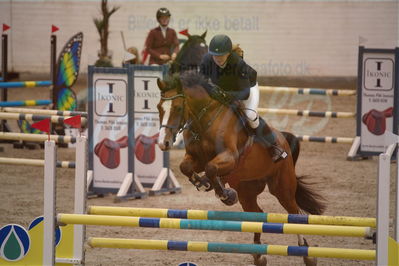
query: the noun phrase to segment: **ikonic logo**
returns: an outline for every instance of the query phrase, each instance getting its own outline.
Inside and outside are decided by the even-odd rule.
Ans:
[[[393,61],[390,59],[386,59],[370,58],[366,59],[365,66],[365,88],[371,90],[391,90],[393,87],[393,72],[394,70],[393,65]]]
[[[160,95],[159,96],[159,91],[156,86],[153,85],[157,83],[156,82],[150,78],[151,79],[144,79],[140,80],[138,84],[142,84],[135,91],[135,110],[138,112],[157,112],[156,108]]]
[[[124,116],[127,111],[126,103],[127,85],[124,80],[99,80],[96,83],[96,100],[95,104],[96,108],[96,113],[101,116]]]

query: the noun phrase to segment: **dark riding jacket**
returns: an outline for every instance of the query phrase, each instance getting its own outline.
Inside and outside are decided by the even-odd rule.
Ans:
[[[228,58],[226,63],[224,67],[222,68],[217,65],[210,54],[206,54],[203,58],[200,69],[200,73],[211,80],[212,84],[213,83],[222,89],[234,100],[246,100],[249,96],[250,88],[256,85],[257,72],[255,70],[245,63],[245,61],[239,56],[236,53],[232,52]]]

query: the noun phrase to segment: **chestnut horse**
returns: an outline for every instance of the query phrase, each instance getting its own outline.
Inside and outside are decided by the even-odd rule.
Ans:
[[[249,212],[263,212],[257,202],[257,196],[264,190],[267,183],[270,192],[290,214],[308,213],[313,214],[322,214],[325,208],[323,197],[314,191],[309,184],[295,174],[295,162],[299,153],[299,145],[294,155],[294,159],[289,145],[283,134],[273,128],[278,143],[288,152],[288,157],[274,164],[267,149],[249,135],[247,130],[232,108],[221,104],[209,96],[203,85],[205,81],[199,73],[187,72],[181,76],[175,75],[164,81],[158,80],[158,85],[161,91],[161,99],[158,105],[160,118],[162,122],[158,144],[162,150],[170,149],[177,133],[183,129],[186,153],[180,165],[180,171],[198,188],[205,187],[207,191],[214,189],[216,196],[226,204],[231,205],[239,201],[244,211]],[[255,265],[266,265],[266,258],[258,255],[254,255]],[[304,257],[305,265],[315,265],[317,261],[313,258]],[[292,144],[298,143],[296,138],[291,134],[285,134]],[[306,240],[298,234],[298,245],[307,245]],[[260,233],[254,233],[254,243],[260,244]],[[200,172],[205,172],[202,177]]]

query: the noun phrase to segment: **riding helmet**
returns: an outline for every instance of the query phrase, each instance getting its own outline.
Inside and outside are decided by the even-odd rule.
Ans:
[[[210,43],[209,48],[209,53],[212,55],[219,56],[224,55],[231,52],[232,48],[232,42],[230,38],[227,35],[221,34],[213,37]]]
[[[156,17],[158,21],[161,16],[166,16],[170,17],[171,15],[170,11],[166,8],[162,7],[163,8],[160,8],[157,10]]]

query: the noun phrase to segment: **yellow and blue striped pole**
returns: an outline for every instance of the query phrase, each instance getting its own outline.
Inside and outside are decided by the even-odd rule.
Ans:
[[[334,216],[313,215],[291,214],[267,213],[245,212],[214,211],[200,210],[169,209],[153,208],[114,207],[106,206],[89,206],[87,210],[88,214],[101,215],[126,216],[152,217],[157,218],[176,218],[187,219],[210,220],[250,221],[255,222],[284,223],[309,224],[332,225],[363,226],[375,228],[376,226],[376,218],[358,217]]]
[[[248,254],[262,254],[288,256],[304,256],[315,257],[334,258],[358,260],[375,260],[376,250],[349,249],[337,248],[326,248],[318,247],[296,246],[271,245],[261,244],[245,244],[231,243],[209,242],[187,241],[156,240],[134,239],[102,238],[92,237],[88,239],[89,246],[97,248],[112,248],[135,249],[164,250],[184,251],[205,252],[235,253]]]
[[[53,82],[49,81],[22,81],[20,82],[0,82],[0,88],[16,88],[33,87],[42,87],[51,86]]]
[[[296,224],[268,223],[256,222],[225,221],[217,220],[196,220],[186,219],[164,218],[131,217],[125,216],[112,216],[96,215],[74,214],[58,214],[57,221],[61,224],[75,224],[92,225],[115,226],[143,227],[177,229],[232,231],[240,232],[263,233],[292,234],[318,235],[329,236],[365,237],[371,237],[372,233],[370,227],[344,226],[322,225]]]
[[[48,105],[52,103],[51,100],[27,100],[23,101],[1,101],[0,103],[0,107],[12,107],[29,106],[37,106]]]

